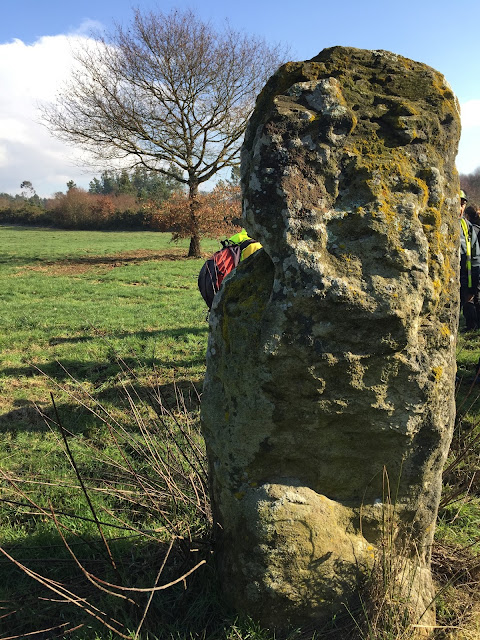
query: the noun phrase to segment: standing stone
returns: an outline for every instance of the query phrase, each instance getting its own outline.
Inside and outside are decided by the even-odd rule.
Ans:
[[[457,289],[459,183],[454,164],[460,131],[458,102],[441,74],[427,66],[388,52],[333,47],[309,61],[285,64],[268,82],[259,97],[247,131],[242,156],[245,227],[264,246],[226,279],[212,309],[202,416],[211,476],[213,509],[217,526],[217,558],[225,594],[236,608],[275,628],[327,618],[351,597],[389,531],[381,530],[391,500],[398,520],[397,552],[405,557],[409,597],[418,616],[427,608],[434,593],[430,573],[430,552],[441,488],[441,474],[452,434],[454,411],[455,344],[458,308]],[[431,624],[435,615],[429,609],[420,622]]]

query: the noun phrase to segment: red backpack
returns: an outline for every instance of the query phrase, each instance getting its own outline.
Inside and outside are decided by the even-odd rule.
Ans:
[[[221,243],[223,248],[216,252],[205,262],[200,271],[198,278],[198,288],[209,309],[211,309],[214,298],[219,289],[222,282],[226,275],[236,267],[240,263],[242,251],[255,240],[248,239],[238,244],[225,240]]]

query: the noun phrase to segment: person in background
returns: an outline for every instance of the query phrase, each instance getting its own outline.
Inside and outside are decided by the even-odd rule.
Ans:
[[[465,330],[470,332],[480,328],[480,217],[477,206],[473,205],[467,206],[467,198],[465,192],[461,191],[461,214],[460,218],[461,228],[460,259],[460,296],[461,306],[466,325]]]
[[[478,205],[474,204],[470,204],[465,208],[463,216],[473,225],[480,226],[480,209]]]
[[[461,203],[460,212],[460,217],[462,217],[464,213],[467,203],[468,202],[466,192],[462,190],[460,190],[460,205]]]

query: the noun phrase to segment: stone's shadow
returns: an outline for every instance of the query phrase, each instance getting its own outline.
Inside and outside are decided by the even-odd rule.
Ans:
[[[198,353],[196,357],[163,359],[154,357],[146,358],[126,357],[122,358],[113,356],[101,361],[90,361],[70,359],[54,360],[42,364],[37,368],[32,365],[0,368],[0,374],[5,377],[34,379],[44,375],[52,379],[51,388],[55,395],[58,391],[55,384],[61,385],[75,381],[91,384],[94,388],[92,392],[98,401],[107,400],[111,401],[126,395],[119,384],[114,384],[104,391],[100,388],[107,382],[124,373],[126,377],[147,376],[161,393],[168,398],[175,398],[175,389],[184,391],[193,384],[181,376],[175,383],[155,384],[156,370],[165,369],[175,372],[203,366],[204,353]],[[19,407],[0,415],[0,431],[15,429],[39,429],[38,414],[33,402],[25,399],[14,401]],[[131,336],[145,338],[156,336],[181,339],[189,335],[203,336],[209,328],[184,327],[179,329],[150,331],[124,332],[117,334],[115,338],[125,338]],[[84,342],[101,338],[101,336],[59,336],[50,340],[50,344]],[[195,382],[199,390],[201,386],[201,380]],[[194,400],[187,402],[193,408]],[[76,407],[75,415],[81,409]],[[67,404],[73,409],[75,404]],[[16,425],[17,420],[22,426]],[[50,384],[46,381],[46,388]],[[142,389],[146,392],[147,386]]]
[[[90,341],[98,338],[95,336],[77,336],[73,337],[54,337],[49,339],[49,346],[54,346],[60,344],[81,343]]]

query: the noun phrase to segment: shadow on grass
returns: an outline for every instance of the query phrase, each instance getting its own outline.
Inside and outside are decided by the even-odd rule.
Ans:
[[[183,327],[175,329],[145,331],[147,330],[127,332],[127,331],[115,333],[114,335],[95,334],[87,336],[83,335],[79,336],[58,336],[50,338],[49,344],[54,345],[68,343],[81,343],[105,338],[107,340],[110,338],[121,339],[134,337],[140,339],[146,339],[154,337],[164,337],[176,339],[186,337],[191,335],[198,336],[205,336],[208,332],[208,326],[206,323],[205,327]]]
[[[60,385],[57,389],[51,382],[51,390],[56,401],[56,407],[60,417],[64,420],[69,432],[75,435],[85,434],[88,438],[103,424],[102,420],[94,415],[90,409],[82,404],[79,399],[94,408],[100,405],[107,411],[124,410],[128,407],[128,400],[122,383],[111,384],[106,388],[93,392],[90,398],[86,397],[79,388],[69,390],[75,396],[69,401],[62,400],[67,393],[60,388],[69,378],[65,371],[62,378],[54,373],[50,376]],[[155,404],[155,398],[161,398],[163,404],[169,409],[175,406],[180,393],[186,411],[191,412],[198,410],[200,406],[200,394],[203,384],[203,378],[193,382],[185,378],[178,378],[171,382],[153,385],[150,381],[144,384],[136,383],[128,383],[129,394],[135,399],[141,398],[145,402]],[[0,433],[13,432],[45,432],[49,430],[37,407],[33,402],[26,400],[16,400],[19,407],[0,415]],[[46,405],[42,403],[42,411],[53,417],[53,408],[50,402]],[[116,368],[107,378],[121,373],[121,369]],[[67,367],[68,372],[74,371],[74,367]],[[100,415],[107,414],[100,410]],[[84,381],[89,379],[83,376]],[[36,375],[43,375],[37,372]]]
[[[143,355],[139,357],[135,355],[120,357],[114,352],[114,347],[109,342],[109,338],[101,335],[83,336],[60,336],[49,339],[50,345],[54,345],[66,343],[81,343],[96,340],[105,340],[105,348],[111,352],[104,361],[96,361],[68,359],[53,360],[42,364],[38,367],[29,364],[19,367],[5,367],[0,370],[0,375],[13,378],[38,376],[43,374],[57,381],[65,381],[72,378],[95,384],[100,384],[124,370],[138,371],[149,369],[159,369],[177,371],[182,368],[188,369],[194,367],[202,366],[205,361],[205,355],[202,351],[189,358],[180,359],[173,352],[171,358],[161,358],[155,355],[149,356]],[[157,336],[181,341],[191,336],[204,336],[208,331],[208,325],[204,328],[186,327],[177,329],[131,332],[122,332],[114,335],[113,339],[121,339],[131,337],[145,339]]]
[[[43,585],[4,555],[0,555],[2,617],[0,619],[0,635],[16,636],[44,640],[63,637],[89,639],[110,637],[106,626],[87,612],[86,608],[119,632],[125,634],[135,632],[141,622],[151,591],[138,592],[115,589],[105,583],[146,590],[175,581],[209,556],[208,550],[190,552],[188,557],[177,540],[169,551],[170,543],[160,540],[147,541],[139,536],[117,537],[115,530],[106,528],[110,548],[115,561],[115,569],[110,561],[99,536],[87,535],[81,538],[68,535],[67,542],[86,570],[104,582],[98,589],[78,566],[55,531],[34,534],[22,543],[4,545],[3,549],[19,563],[35,574],[42,576]],[[139,638],[177,637],[182,638],[204,637],[221,632],[225,623],[225,610],[218,589],[211,556],[207,563],[200,566],[184,579],[163,590],[158,590],[153,596]],[[45,585],[49,583],[55,591]]]
[[[97,385],[101,385],[122,372],[122,368],[113,360],[108,359],[98,362],[81,360],[63,359],[44,363],[37,367],[33,365],[27,365],[20,367],[6,367],[0,371],[3,376],[16,378],[23,377],[32,378],[44,375],[58,382],[64,382],[74,378],[81,382],[87,382]],[[195,357],[182,359],[176,358],[161,359],[156,357],[145,357],[141,363],[135,358],[126,357],[121,360],[130,370],[135,371],[139,375],[148,371],[152,373],[155,369],[165,371],[176,371],[202,365],[204,358],[204,354],[199,354]]]
[[[139,638],[175,637],[179,639],[199,637],[224,625],[225,611],[220,605],[211,560],[210,530],[206,492],[206,474],[202,469],[202,451],[196,440],[197,426],[190,428],[187,404],[189,398],[198,407],[198,397],[187,380],[155,389],[135,383],[129,386],[129,394],[142,399],[161,394],[163,403],[157,406],[158,414],[153,416],[151,435],[138,439],[137,429],[144,421],[141,401],[125,412],[120,406],[126,390],[121,385],[104,393],[115,394],[123,428],[115,422],[108,444],[99,429],[95,442],[72,437],[71,417],[77,403],[64,403],[51,408],[49,424],[64,434],[64,447],[53,440],[55,456],[51,450],[36,472],[31,472],[27,462],[10,474],[3,473],[0,519],[13,542],[3,546],[12,559],[0,555],[1,586],[0,637],[23,636],[39,629],[44,631],[28,636],[39,639],[62,637],[89,638],[131,637],[141,623],[148,603],[149,607]],[[65,548],[50,516],[51,503],[65,536],[85,570],[81,569]],[[165,395],[171,393],[174,410],[181,412],[182,424],[177,423],[165,403]],[[75,460],[75,475],[62,455],[70,449]],[[173,582],[172,586],[156,591],[149,603],[152,588]],[[87,609],[115,630],[113,636]],[[138,591],[119,589],[115,585],[144,590]],[[90,501],[81,486],[89,486]],[[100,528],[108,542],[109,550],[100,535]],[[91,417],[89,410],[83,407],[86,420]],[[177,402],[180,394],[186,401]],[[14,560],[28,568],[23,570]]]
[[[61,387],[68,384],[70,392],[73,386],[86,383],[97,401],[113,404],[120,397],[124,397],[121,380],[133,376],[146,381],[143,391],[137,383],[136,388],[137,393],[146,392],[151,386],[168,401],[174,402],[176,393],[180,390],[184,395],[190,408],[195,408],[194,392],[192,395],[192,385],[180,371],[187,371],[204,366],[204,352],[195,353],[180,360],[175,354],[168,358],[137,356],[118,358],[107,341],[107,346],[113,353],[101,361],[94,361],[70,359],[54,360],[42,364],[38,367],[28,364],[18,367],[5,367],[0,370],[0,375],[6,378],[23,379],[35,381],[43,377],[45,381],[45,389],[53,392],[55,396],[62,395]],[[0,415],[0,432],[13,429],[26,430],[43,430],[44,428],[33,402],[26,399],[13,401],[15,408]],[[147,338],[156,335],[180,340],[189,335],[203,336],[209,328],[184,327],[179,329],[135,332],[123,332],[115,337],[122,338],[134,335],[141,338]],[[65,405],[71,413],[73,431],[82,430],[83,418],[77,419],[82,412],[77,402]],[[51,340],[50,344],[60,344],[64,342],[83,342],[101,338],[101,336],[88,336],[66,337],[60,336]],[[202,380],[194,380],[196,387],[199,391],[202,385]],[[172,378],[175,375],[175,381],[162,382],[162,378]]]

